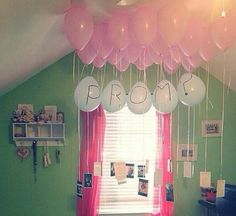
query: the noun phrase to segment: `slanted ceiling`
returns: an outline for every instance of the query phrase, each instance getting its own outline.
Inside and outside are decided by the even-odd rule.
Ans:
[[[64,13],[69,7],[71,3],[71,0],[17,0],[1,0],[0,13],[0,95],[2,95],[34,75],[41,70],[65,55],[72,51],[62,31],[62,26]],[[236,63],[235,59],[236,55],[236,46],[229,50],[226,54],[224,63],[223,54],[219,54],[210,64],[210,73],[220,80],[222,80],[222,75],[225,66],[226,69],[226,83],[230,83],[231,88],[236,91]],[[118,0],[84,0],[90,9],[95,19],[99,19],[105,16],[109,16],[111,11],[117,7]],[[160,4],[164,1],[160,0]]]

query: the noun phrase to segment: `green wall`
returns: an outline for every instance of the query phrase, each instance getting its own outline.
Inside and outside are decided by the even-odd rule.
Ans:
[[[73,82],[72,63],[73,56],[70,54],[41,72],[18,87],[0,98],[0,129],[1,133],[0,140],[0,168],[1,172],[0,179],[0,215],[9,216],[42,216],[46,215],[51,216],[70,216],[75,215],[76,166],[79,147],[78,143],[77,122],[77,111],[73,97],[74,90],[77,84],[78,77],[81,78],[81,72],[83,68],[82,64],[77,65],[74,80]],[[34,183],[32,167],[32,157],[22,162],[16,157],[15,151],[16,149],[12,140],[11,125],[12,112],[16,108],[18,103],[30,103],[34,105],[34,111],[38,112],[45,105],[57,105],[58,110],[65,112],[66,136],[66,146],[61,148],[61,164],[55,164],[55,147],[50,147],[50,153],[53,164],[48,168],[43,168],[41,160],[42,158],[42,148],[38,148],[37,184]],[[178,176],[176,175],[177,163],[174,161],[175,183],[175,207],[174,216],[196,216],[203,215],[203,211],[196,201],[200,198],[199,185],[199,172],[204,170],[204,147],[205,139],[201,137],[201,120],[206,118],[205,106],[205,101],[200,105],[195,107],[196,118],[195,143],[198,144],[198,159],[195,163],[195,173],[193,178],[187,179],[182,177],[182,163],[178,161]],[[234,170],[236,147],[235,143],[236,135],[234,126],[236,113],[236,93],[230,90],[225,99],[225,124],[223,156],[223,176],[228,183],[236,184],[236,174]],[[173,134],[173,157],[176,158],[177,129],[180,128],[180,143],[187,143],[187,135],[188,131],[187,122],[187,107],[179,103],[180,122],[178,124],[177,109],[173,112],[172,126]],[[207,170],[212,171],[212,181],[215,183],[220,174],[220,137],[215,138],[208,138]],[[222,86],[220,82],[212,77],[210,77],[209,90],[209,98],[213,106],[209,105],[209,119],[221,119],[222,97]],[[105,86],[107,82],[113,79],[116,75],[113,67],[107,66],[105,70],[93,71],[92,74],[97,80]],[[156,83],[159,79],[158,66],[154,66],[147,70],[147,75],[148,85],[151,91],[154,90]],[[130,84],[134,84],[139,78],[137,72],[133,66],[132,71],[132,82],[130,83],[130,69],[125,73],[119,77],[128,92],[130,88]],[[205,81],[207,73],[201,69],[196,72]],[[85,66],[83,76],[91,74],[92,68]],[[175,76],[166,78],[172,80],[175,85]],[[191,125],[193,118],[191,109]],[[191,126],[191,139],[193,139]],[[79,77],[76,71],[80,71]]]

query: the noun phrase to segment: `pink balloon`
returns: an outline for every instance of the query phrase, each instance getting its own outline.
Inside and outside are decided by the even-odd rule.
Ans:
[[[142,47],[140,58],[139,56],[139,61],[141,61],[143,65],[147,67],[153,64],[153,63],[150,53],[150,51],[151,53],[150,48],[145,48],[147,47],[143,48]]]
[[[185,1],[184,3],[188,11],[194,16],[199,17],[205,19],[209,24],[211,17],[212,9],[214,8],[214,4],[215,0],[200,1],[198,0],[187,0],[189,1]]]
[[[98,68],[99,68],[103,67],[106,62],[107,61],[99,56],[95,56],[97,57],[93,60],[93,65]]]
[[[123,57],[124,53],[125,52],[121,51],[113,49],[113,50],[110,55],[109,55],[107,59],[110,64],[117,65]]]
[[[214,57],[218,50],[214,42],[211,37],[209,30],[205,35],[202,43],[199,50],[199,53],[201,57],[204,61],[210,61]]]
[[[190,15],[188,11],[185,7],[181,2],[182,1],[172,1],[172,2],[161,9],[159,15],[158,19],[159,29],[161,35],[168,45],[174,45],[178,43],[183,37],[186,32],[187,27]]]
[[[134,63],[138,70],[145,70],[146,68],[146,67],[143,63],[143,61],[142,63],[139,59]]]
[[[69,9],[65,15],[64,22],[64,29],[63,27],[66,36],[72,47],[78,50],[81,50],[86,46],[90,39],[92,35],[93,31],[93,22],[92,18],[87,10],[84,6],[78,5],[80,6],[76,5]]]
[[[172,71],[174,71],[178,66],[178,64],[174,61],[175,60],[171,58],[171,56],[170,52],[165,56],[164,57],[164,64]]]
[[[225,16],[227,17],[222,17],[218,19],[215,23],[212,24],[211,33],[213,39],[217,47],[222,50],[225,51],[233,45],[235,41],[236,35],[236,24],[235,19],[229,16]]]
[[[169,68],[168,65],[164,64],[164,70],[169,74],[174,74],[175,73],[177,68],[173,69]]]
[[[198,18],[197,18],[190,20],[188,27],[187,32],[179,44],[179,46],[182,51],[186,56],[190,56],[197,52],[202,42],[204,33],[203,30],[204,30],[203,28],[205,24],[204,21]]]
[[[113,49],[112,45],[108,43],[110,42],[106,41],[108,42],[104,41],[101,45],[98,51],[98,55],[103,58],[106,59],[111,53]]]
[[[184,69],[188,72],[193,72],[194,69],[196,69],[192,66],[190,64],[187,58],[183,58],[182,61],[182,65]]]
[[[171,46],[169,50],[170,52],[171,57],[177,64],[181,63],[182,58],[182,54],[179,48],[180,47],[174,46],[172,48]]]
[[[195,68],[199,67],[202,63],[202,59],[198,53],[196,53],[194,54],[188,58],[188,60],[191,66]]]
[[[156,11],[151,8],[147,6],[142,5],[133,13],[131,26],[135,37],[138,42],[143,45],[149,45],[154,39],[156,35],[157,27],[157,15]]]
[[[155,38],[150,45],[155,52],[162,54],[164,54],[168,48],[167,45],[159,33],[157,33]]]
[[[130,41],[129,32],[129,18],[128,14],[122,11],[118,11],[114,13],[111,18],[108,25],[108,34],[109,38],[116,49],[121,49],[121,50],[125,48],[129,45]]]
[[[133,63],[140,57],[142,48],[138,43],[133,42],[133,43],[130,44],[124,51],[124,57],[128,62]]]
[[[77,50],[77,53],[79,57],[84,64],[89,64],[93,62],[93,61],[97,55],[96,51],[94,49],[91,45],[90,43],[88,44],[87,45],[83,50],[80,50],[82,51]]]
[[[111,43],[107,35],[107,23],[103,22],[99,22],[101,23],[96,23],[94,27],[94,31],[91,40],[91,44],[97,52],[99,56],[105,59],[109,56],[113,48]]]
[[[154,50],[150,48],[149,50],[149,54],[151,59],[153,62],[153,63],[157,64],[161,64],[163,60],[163,55],[154,51]]]
[[[121,72],[123,72],[127,70],[129,66],[129,63],[126,59],[122,58],[118,64],[117,63],[116,68]]]
[[[106,32],[105,23],[99,22],[94,24],[94,30],[90,41],[92,46],[95,50],[99,50],[99,48],[104,40]]]

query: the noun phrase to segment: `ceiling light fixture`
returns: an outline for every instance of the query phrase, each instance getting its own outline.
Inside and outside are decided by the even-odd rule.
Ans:
[[[127,6],[132,5],[138,2],[140,0],[121,0],[116,4],[119,6]]]

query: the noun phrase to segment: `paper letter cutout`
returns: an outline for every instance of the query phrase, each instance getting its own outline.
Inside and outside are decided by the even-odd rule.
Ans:
[[[184,172],[183,176],[187,178],[192,178],[192,163],[190,162],[184,162]]]
[[[102,176],[102,162],[100,161],[98,162],[94,162],[94,176]]]
[[[168,172],[172,173],[172,160],[170,159],[168,159],[168,163],[167,168],[168,166]]]
[[[162,185],[162,171],[160,169],[156,169],[154,173],[154,187],[159,187],[157,186]]]
[[[211,187],[211,172],[200,172],[200,187],[205,187],[203,188],[210,187]]]
[[[216,197],[224,197],[225,195],[225,180],[217,180],[217,190]]]
[[[125,162],[115,162],[114,165],[115,172],[115,176],[117,180],[118,184],[126,183],[126,166]]]
[[[146,159],[145,168],[145,172],[148,173],[149,165],[149,161],[150,160]]]

